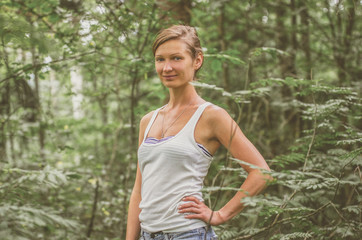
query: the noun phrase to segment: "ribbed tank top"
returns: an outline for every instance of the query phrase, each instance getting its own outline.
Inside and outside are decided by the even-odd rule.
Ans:
[[[203,201],[201,190],[203,186],[203,181],[208,171],[212,158],[204,153],[195,140],[194,135],[195,127],[205,108],[211,104],[207,102],[198,107],[195,112],[183,128],[173,137],[158,143],[148,144],[144,142],[152,125],[158,114],[160,108],[155,111],[145,131],[143,141],[138,150],[138,158],[142,179],[141,195],[142,199],[139,206],[141,210],[139,217],[141,224],[141,228],[149,232],[178,232],[187,231],[201,227],[206,226],[206,223],[197,219],[186,219],[184,214],[178,212],[178,207],[183,203],[182,198],[186,196],[193,196]]]

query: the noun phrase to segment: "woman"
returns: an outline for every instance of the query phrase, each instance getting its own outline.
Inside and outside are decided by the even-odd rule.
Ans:
[[[202,99],[190,83],[195,77],[203,62],[203,55],[198,36],[194,28],[187,26],[177,25],[164,30],[159,33],[153,45],[153,51],[155,58],[155,67],[162,84],[168,88],[170,96],[168,104],[144,116],[140,123],[138,159],[137,173],[135,183],[130,200],[127,227],[126,240],[137,240],[141,232],[141,239],[217,239],[216,235],[208,225],[218,225],[227,221],[236,215],[243,209],[242,198],[246,196],[252,196],[260,192],[266,184],[266,178],[259,169],[245,165],[241,165],[248,173],[248,177],[241,186],[241,190],[221,209],[214,212],[204,204],[201,192],[203,180],[206,174],[213,155],[221,144],[228,148],[232,155],[237,158],[263,169],[269,170],[268,165],[260,154],[244,135],[236,124],[225,110],[209,103]]]

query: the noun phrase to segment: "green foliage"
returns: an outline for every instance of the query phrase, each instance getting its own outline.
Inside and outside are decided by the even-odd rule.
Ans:
[[[0,176],[4,179],[9,179],[5,182],[0,184],[0,194],[2,201],[0,205],[0,216],[2,220],[0,227],[0,235],[1,239],[28,239],[47,238],[51,236],[55,239],[62,238],[65,236],[70,236],[83,227],[76,221],[68,219],[64,216],[64,212],[59,209],[56,210],[52,208],[44,206],[39,203],[39,197],[45,196],[53,191],[65,186],[68,182],[68,178],[73,178],[78,176],[72,173],[67,174],[56,169],[52,169],[48,166],[41,170],[27,170],[16,168],[4,168]],[[45,232],[37,232],[36,236],[33,232],[43,228]]]
[[[168,90],[162,86],[154,70],[151,48],[153,38],[159,29],[180,22],[170,11],[165,11],[155,1],[71,0],[4,0],[0,4],[0,239],[124,239],[129,198],[132,190],[137,164],[138,124],[142,116],[167,102]],[[225,108],[238,123],[245,134],[264,156],[272,170],[269,174],[274,178],[260,196],[243,198],[246,208],[229,222],[214,228],[221,239],[359,239],[361,234],[361,179],[362,151],[360,79],[362,69],[360,64],[361,40],[361,3],[357,1],[225,1],[192,1],[191,24],[196,26],[205,51],[205,61],[196,81],[192,83],[203,98]],[[247,162],[228,156],[225,149],[220,149],[216,155],[205,180],[204,195],[207,203],[217,209],[223,206],[238,190],[248,174],[239,166]]]
[[[237,220],[233,220],[228,229],[239,221],[246,221],[245,228],[252,222],[259,220],[262,227],[247,230],[236,230],[236,232],[221,231],[221,239],[247,239],[255,237],[278,239],[330,239],[325,236],[336,235],[342,238],[358,239],[359,233],[356,226],[356,218],[360,213],[360,206],[354,205],[359,203],[358,196],[352,197],[361,190],[360,177],[358,173],[361,159],[360,132],[351,129],[357,129],[353,121],[341,123],[340,117],[353,116],[356,104],[360,104],[355,92],[350,89],[318,85],[308,85],[302,84],[302,90],[309,93],[312,101],[290,100],[296,102],[301,118],[311,122],[311,129],[305,130],[303,135],[295,141],[286,154],[277,156],[268,162],[273,170],[270,174],[274,179],[270,184],[269,189],[275,186],[283,190],[279,193],[275,192],[257,196],[244,198],[243,202],[247,207]],[[238,92],[232,93],[225,93],[222,88],[198,83],[196,86],[220,92],[234,100]],[[278,81],[278,87],[289,86],[300,86],[301,80],[289,78],[284,81]],[[239,172],[242,177],[246,177],[240,168],[230,167],[222,167],[219,171]],[[213,192],[238,189],[222,187],[206,188],[206,190]],[[352,189],[348,198],[347,208],[344,195],[347,189]],[[263,86],[273,85],[275,81],[263,81]],[[261,98],[266,95],[250,94],[255,98]],[[237,159],[231,159],[238,164],[247,164]],[[304,224],[295,225],[302,219]],[[248,95],[243,96],[244,104]],[[259,84],[253,84],[255,90]],[[353,151],[343,150],[347,147]],[[347,230],[346,225],[352,228]],[[340,225],[341,220],[345,225]],[[330,228],[324,228],[327,224]],[[362,222],[358,222],[359,227]]]

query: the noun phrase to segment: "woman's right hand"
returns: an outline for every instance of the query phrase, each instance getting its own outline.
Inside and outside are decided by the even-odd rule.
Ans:
[[[191,219],[199,219],[214,226],[222,224],[226,222],[226,220],[222,215],[220,211],[212,211],[210,208],[197,198],[192,196],[188,196],[184,198],[183,197],[182,201],[187,201],[187,203],[182,204],[179,208],[179,213],[187,213],[184,218]]]

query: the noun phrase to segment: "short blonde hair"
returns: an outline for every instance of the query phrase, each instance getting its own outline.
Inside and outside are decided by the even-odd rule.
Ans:
[[[196,29],[193,27],[188,26],[184,25],[174,25],[170,27],[162,30],[158,33],[154,41],[152,48],[154,56],[156,51],[158,47],[167,41],[172,40],[180,40],[184,41],[187,45],[189,51],[192,58],[195,59],[199,53],[203,54],[199,38]]]

